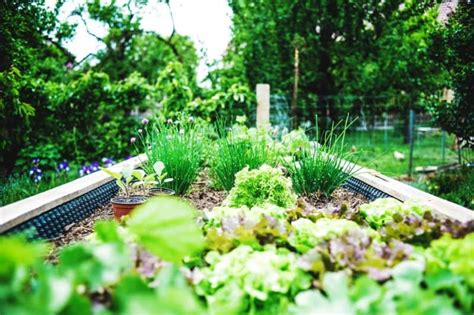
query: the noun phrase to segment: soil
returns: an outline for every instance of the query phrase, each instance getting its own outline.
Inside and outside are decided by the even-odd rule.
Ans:
[[[197,209],[202,210],[207,209],[211,209],[221,204],[225,198],[227,194],[225,191],[218,191],[210,188],[210,182],[206,172],[205,171],[200,174],[197,181],[193,184],[189,193],[185,197],[185,199],[190,200],[194,204]]]
[[[103,220],[113,220],[114,218],[112,207],[110,204],[99,208],[90,216],[81,221],[82,222],[73,223],[65,227],[65,232],[61,235],[56,238],[50,240],[51,245],[53,246],[46,260],[53,262],[57,262],[57,253],[59,248],[76,242],[84,239],[93,232],[93,228],[96,221]]]
[[[337,188],[333,193],[330,198],[322,196],[316,196],[316,195],[309,197],[302,198],[305,202],[318,209],[323,209],[328,212],[332,212],[340,209],[343,204],[347,205],[349,210],[356,210],[361,204],[370,202],[367,198],[361,194],[349,191],[343,188]]]

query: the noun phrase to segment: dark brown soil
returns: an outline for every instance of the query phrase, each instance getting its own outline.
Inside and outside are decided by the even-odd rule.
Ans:
[[[207,209],[211,209],[221,204],[225,198],[227,194],[225,191],[217,191],[211,188],[210,187],[208,178],[206,172],[202,172],[202,173],[196,182],[192,186],[190,192],[184,197],[193,203],[197,209],[202,210]]]
[[[360,194],[349,191],[343,188],[337,188],[333,193],[330,198],[322,196],[317,196],[305,197],[304,200],[306,202],[318,209],[326,209],[329,213],[332,210],[340,209],[343,204],[347,205],[348,209],[354,210],[358,208],[358,206],[364,203],[368,203],[369,201],[366,197]]]

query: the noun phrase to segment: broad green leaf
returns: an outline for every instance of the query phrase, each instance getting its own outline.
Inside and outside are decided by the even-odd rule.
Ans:
[[[122,174],[121,174],[117,172],[112,171],[111,169],[105,168],[100,167],[100,169],[117,180],[118,181],[122,179]]]
[[[160,161],[156,161],[158,162],[154,163],[153,168],[155,172],[158,176],[160,176],[165,167],[164,163]]]
[[[144,178],[146,174],[143,170],[133,170],[132,172],[132,176],[133,176],[139,180],[142,181]]]
[[[147,202],[134,210],[128,222],[128,228],[136,237],[138,242],[149,251],[165,260],[176,263],[180,263],[183,257],[192,255],[203,249],[204,245],[204,238],[200,229],[195,221],[195,210],[190,204],[179,198],[166,196],[160,196],[151,199]]]

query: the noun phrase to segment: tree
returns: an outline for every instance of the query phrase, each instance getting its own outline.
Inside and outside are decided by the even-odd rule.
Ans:
[[[28,1],[24,0],[2,0],[0,4],[0,133],[0,175],[9,171],[13,166],[18,152],[26,141],[25,132],[38,109],[37,102],[41,97],[33,92],[31,88],[37,78],[52,79],[64,78],[65,66],[73,57],[61,45],[62,40],[72,35],[73,29],[66,24],[59,24],[56,18],[57,11],[61,5],[60,1],[53,12],[46,9],[43,0]]]
[[[449,73],[449,79],[448,83],[455,91],[455,99],[451,102],[441,102],[437,101],[433,102],[430,109],[432,113],[438,122],[443,128],[459,137],[467,140],[474,135],[474,56],[472,52],[474,40],[474,5],[466,2],[460,2],[454,14],[449,20],[446,26],[440,26],[437,32],[433,34],[434,37],[431,49],[433,55],[440,67],[444,67]]]
[[[376,95],[397,96],[403,93],[409,96],[406,103],[401,103],[401,108],[406,107],[411,103],[420,103],[419,99],[437,90],[433,83],[439,71],[427,55],[428,40],[426,31],[434,24],[434,7],[431,1],[376,0],[369,1],[355,0],[348,1],[270,0],[252,1],[248,0],[228,0],[233,12],[233,38],[226,59],[237,65],[243,65],[243,76],[251,87],[260,82],[270,83],[273,90],[289,95],[294,88],[295,70],[294,66],[295,46],[295,38],[304,39],[304,45],[298,47],[299,65],[298,100],[296,112],[299,120],[308,119],[313,120],[316,114],[328,115],[336,121],[341,113],[332,101],[326,109],[321,107],[321,100],[327,100],[336,95]]]
[[[89,34],[104,44],[105,47],[92,55],[99,61],[96,65],[88,67],[108,74],[111,80],[117,81],[125,78],[135,71],[139,72],[153,84],[158,78],[160,71],[164,69],[168,63],[178,61],[184,65],[189,81],[194,84],[198,59],[196,50],[190,38],[176,33],[172,11],[168,1],[158,1],[167,4],[172,23],[172,33],[167,38],[155,32],[145,31],[141,26],[141,20],[140,11],[149,1],[137,1],[129,0],[120,5],[115,0],[107,3],[97,0],[88,0],[84,5],[80,5],[72,14],[78,16],[84,24]],[[107,28],[107,34],[102,37],[94,33],[88,26],[87,17],[93,20],[101,22]]]

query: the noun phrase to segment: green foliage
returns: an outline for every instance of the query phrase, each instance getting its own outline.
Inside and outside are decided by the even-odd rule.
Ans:
[[[359,208],[362,215],[369,225],[376,229],[381,227],[397,218],[397,216],[408,215],[414,215],[423,216],[427,212],[431,212],[430,208],[414,202],[408,202],[404,203],[392,198],[380,198],[370,203],[361,205]]]
[[[94,237],[88,242],[79,242],[61,249],[59,263],[54,266],[42,260],[47,251],[44,244],[31,244],[18,237],[0,237],[1,250],[0,257],[2,263],[0,267],[0,313],[17,314],[33,313],[44,314],[64,313],[69,314],[92,314],[97,308],[114,313],[128,313],[155,314],[157,309],[164,313],[195,314],[203,314],[204,310],[179,270],[172,265],[161,269],[159,275],[156,275],[157,270],[152,270],[152,274],[159,286],[150,285],[151,279],[146,277],[145,268],[157,261],[143,254],[130,240],[136,239],[150,252],[162,254],[171,260],[178,262],[183,255],[190,254],[203,245],[198,240],[201,235],[198,227],[193,221],[194,210],[187,204],[175,199],[157,197],[135,212],[136,216],[131,219],[129,228],[120,227],[114,222],[100,222],[96,224]],[[158,227],[155,232],[150,234],[150,227]],[[176,230],[183,237],[176,239]],[[178,243],[178,249],[172,245]]]
[[[31,177],[24,175],[13,175],[0,182],[0,206],[4,206],[19,200],[26,198],[69,182],[79,177],[77,171],[72,171],[64,174],[53,172],[46,173],[42,180],[38,183],[34,183]]]
[[[222,136],[215,142],[214,152],[211,156],[209,161],[210,171],[209,169],[210,176],[216,186],[229,191],[234,187],[235,179],[235,175],[244,168],[247,167],[251,170],[255,169],[265,164],[273,165],[276,161],[277,157],[272,140],[267,138],[266,130],[254,130],[257,134],[249,135],[251,131],[245,128],[244,134],[238,132],[240,127],[234,126],[231,132],[227,133],[221,124],[218,128],[218,132]]]
[[[450,16],[446,26],[440,26],[436,32],[433,32],[433,45],[431,49],[434,59],[448,71],[450,76],[448,84],[455,90],[455,99],[451,102],[432,102],[430,110],[439,124],[447,131],[453,133],[462,138],[467,139],[474,134],[474,113],[472,110],[472,101],[474,98],[474,89],[472,88],[474,80],[474,62],[472,55],[469,51],[474,39],[474,8],[471,3],[461,0],[452,16]]]
[[[359,278],[349,288],[349,280],[343,272],[328,274],[324,277],[323,283],[324,295],[319,291],[314,290],[302,292],[295,297],[296,303],[290,307],[290,314],[324,314],[333,313],[356,314],[403,314],[407,313],[422,314],[462,314],[454,306],[453,299],[447,295],[437,295],[435,290],[426,289],[422,288],[423,270],[419,262],[404,262],[394,268],[393,279],[382,285],[366,277]]]
[[[222,67],[212,74],[222,79],[210,78],[213,83],[224,85],[236,78],[252,87],[261,82],[269,83],[274,91],[280,91],[287,96],[292,94],[295,82],[295,48],[299,51],[298,101],[295,122],[314,121],[316,113],[324,122],[327,115],[335,122],[345,113],[333,103],[326,104],[327,96],[347,94],[356,95],[384,95],[390,98],[401,97],[400,102],[386,102],[387,106],[403,112],[411,106],[422,107],[424,101],[437,94],[445,77],[445,71],[429,56],[429,49],[433,43],[429,33],[436,28],[437,6],[431,1],[378,0],[369,2],[361,0],[345,2],[303,0],[299,1],[269,0],[256,2],[249,0],[230,0],[229,4],[232,10],[233,36]],[[347,110],[358,112],[360,108],[351,105]]]
[[[341,186],[358,170],[355,164],[352,164],[355,160],[352,152],[348,152],[345,147],[345,133],[350,124],[346,119],[342,132],[337,132],[336,128],[340,125],[339,124],[333,125],[329,131],[325,134],[315,146],[309,150],[303,151],[298,155],[293,156],[284,162],[292,181],[296,192],[302,195],[308,196],[314,194],[329,196],[333,193],[335,189]]]
[[[310,287],[310,277],[298,268],[295,255],[285,249],[277,249],[271,246],[266,247],[264,252],[254,251],[250,247],[241,245],[229,253],[222,255],[216,252],[209,252],[205,258],[209,266],[200,270],[204,277],[197,285],[198,294],[205,296],[209,304],[210,310],[216,313],[224,313],[271,312],[273,296],[286,296],[291,297],[295,292]],[[277,298],[275,306],[279,307]],[[268,303],[258,303],[267,301]],[[228,298],[231,293],[231,299]],[[278,308],[272,310],[278,311]]]
[[[189,104],[189,112],[196,117],[200,117],[208,121],[217,121],[220,119],[225,118],[232,119],[237,116],[251,116],[255,109],[255,93],[246,86],[239,83],[235,83],[226,89],[212,89],[203,91],[202,96],[195,99]]]
[[[425,252],[426,262],[427,264],[426,269],[428,274],[438,274],[448,270],[454,274],[461,276],[469,288],[474,289],[474,264],[468,259],[466,259],[466,254],[474,252],[474,234],[470,234],[462,239],[454,239],[450,236],[446,235],[440,239],[433,241],[430,246]]]
[[[246,206],[251,207],[255,205],[260,206],[269,203],[276,205],[283,208],[288,208],[294,206],[297,198],[292,189],[291,180],[284,177],[281,170],[264,164],[258,169],[251,170],[247,167],[242,170],[235,175],[235,186],[230,191],[225,203],[233,207]]]
[[[187,192],[197,177],[204,159],[205,151],[207,147],[207,129],[192,122],[181,121],[176,124],[172,122],[168,123],[159,122],[147,128],[140,144],[140,152],[144,151],[148,159],[148,164],[146,168],[153,172],[152,166],[158,161],[164,162],[165,167],[164,171],[174,180],[165,184],[164,186],[173,189],[178,194],[182,195]]]
[[[177,62],[173,62],[168,64],[164,70],[160,74],[157,80],[156,86],[158,93],[158,98],[162,106],[161,115],[167,119],[173,119],[179,116],[179,114],[186,111],[188,105],[193,99],[193,92],[190,86],[188,79],[185,74],[183,65]]]
[[[129,230],[137,236],[138,243],[145,247],[152,253],[168,261],[176,263],[180,263],[184,257],[198,253],[203,249],[204,244],[202,235],[200,230],[193,221],[196,215],[196,211],[189,203],[174,197],[155,197],[150,200],[133,211],[133,215],[127,222]]]
[[[468,208],[474,209],[474,170],[468,167],[464,167],[459,170],[440,173],[430,178],[426,181],[427,187],[429,192],[442,198],[456,203]]]

